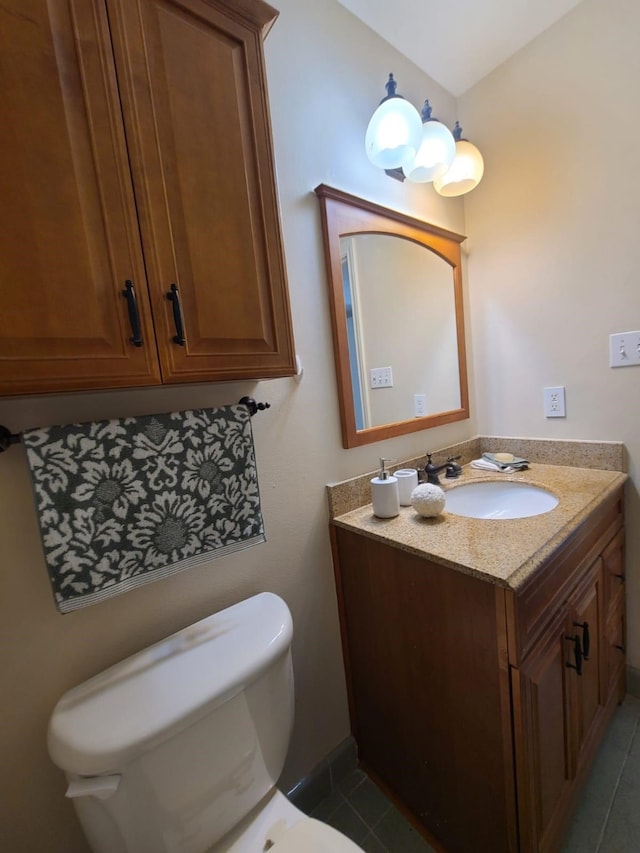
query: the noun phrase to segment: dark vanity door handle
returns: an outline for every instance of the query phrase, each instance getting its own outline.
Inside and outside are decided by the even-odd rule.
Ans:
[[[625,583],[626,578],[624,573],[613,573],[613,577],[617,578],[621,583]]]
[[[575,665],[566,661],[566,667],[576,669],[578,675],[582,676],[582,663],[583,657],[580,639],[578,635],[565,635],[565,639],[566,639],[574,643],[574,655]]]
[[[166,295],[167,297],[172,303],[174,323],[175,324],[176,334],[173,338],[173,342],[180,346],[184,346],[185,342],[184,328],[183,323],[180,299],[177,285],[174,282]]]
[[[130,341],[135,347],[141,347],[143,342],[141,334],[139,314],[137,304],[133,282],[127,279],[122,294],[127,300],[128,313],[132,334]]]
[[[574,627],[578,627],[582,628],[583,633],[582,640],[582,645],[583,659],[588,660],[589,658],[590,644],[589,623],[586,621],[582,623],[576,622],[573,623]]]

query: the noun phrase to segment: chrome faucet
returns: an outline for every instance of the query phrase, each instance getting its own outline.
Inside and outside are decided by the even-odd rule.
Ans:
[[[427,463],[424,469],[426,476],[427,482],[436,485],[440,485],[438,474],[445,469],[445,478],[452,479],[459,477],[462,472],[462,467],[456,463],[462,456],[448,457],[444,464],[437,466],[432,463],[432,454],[427,452]]]

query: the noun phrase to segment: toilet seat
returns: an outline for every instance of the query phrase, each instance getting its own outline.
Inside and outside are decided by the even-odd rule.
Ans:
[[[208,853],[287,853],[363,853],[362,849],[340,832],[327,824],[304,814],[277,789],[273,789],[251,814],[211,849]]]
[[[269,849],[270,853],[322,853],[362,853],[362,849],[337,830],[327,824],[312,818],[305,818],[274,839],[275,843]]]

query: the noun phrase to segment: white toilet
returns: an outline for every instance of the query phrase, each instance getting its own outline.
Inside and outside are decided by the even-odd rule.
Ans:
[[[48,742],[51,759],[66,772],[69,783],[67,794],[72,799],[94,853],[320,853],[362,853],[361,849],[336,830],[303,814],[275,788],[287,751],[293,720],[293,677],[291,661],[292,619],[285,601],[272,593],[262,593],[198,622],[114,666],[65,694],[55,707],[49,724]]]

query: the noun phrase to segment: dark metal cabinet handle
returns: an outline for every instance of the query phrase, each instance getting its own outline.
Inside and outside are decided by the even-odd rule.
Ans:
[[[135,347],[141,347],[143,342],[141,334],[139,314],[137,304],[133,282],[127,279],[122,294],[127,300],[128,313],[132,334],[130,341]]]
[[[613,577],[617,578],[621,583],[625,583],[626,578],[624,573],[613,573]]]
[[[166,295],[167,297],[172,303],[174,323],[175,324],[176,334],[173,338],[173,342],[183,347],[185,343],[185,338],[180,299],[177,285],[174,282]]]
[[[566,639],[574,643],[574,656],[575,664],[572,664],[566,661],[566,667],[576,669],[578,675],[582,676],[582,668],[583,654],[580,639],[578,635],[565,635],[565,639]]]
[[[582,628],[583,634],[582,640],[582,644],[583,660],[589,660],[590,642],[589,625],[586,621],[582,623],[576,622],[573,623],[574,627],[578,627]]]
[[[615,644],[615,648],[623,653],[625,652],[625,646],[620,644]]]

